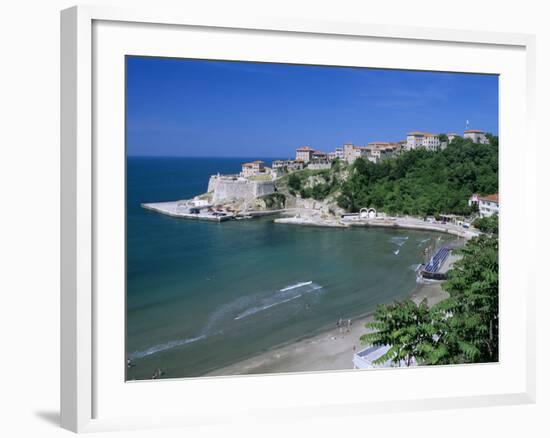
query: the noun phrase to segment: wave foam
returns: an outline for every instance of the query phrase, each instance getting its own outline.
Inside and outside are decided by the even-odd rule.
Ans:
[[[139,359],[171,349],[182,346],[202,340],[208,337],[223,333],[223,330],[219,327],[228,328],[227,324],[232,320],[237,321],[277,306],[297,300],[312,292],[322,289],[323,287],[311,281],[306,281],[289,285],[279,290],[272,291],[268,295],[260,294],[240,298],[221,307],[214,312],[210,317],[202,331],[203,334],[199,336],[171,341],[153,346],[143,351],[136,351],[127,356],[132,360]],[[233,316],[237,313],[236,317]]]
[[[300,282],[281,289],[274,294],[265,298],[261,299],[259,304],[246,309],[233,318],[236,321],[253,315],[260,312],[274,307],[283,304],[299,299],[305,295],[321,289],[323,287],[310,281],[306,282]],[[299,293],[294,292],[294,290],[300,288],[305,288]],[[292,295],[288,292],[292,290]]]
[[[419,244],[418,242],[418,247],[424,246],[422,245],[430,240],[430,238],[427,238],[425,239],[418,240]]]
[[[171,341],[161,344],[156,345],[146,350],[142,351],[137,351],[129,355],[129,358],[133,360],[143,358],[166,350],[185,345],[201,340],[206,338],[206,335],[201,335],[196,337],[177,340]]]
[[[300,282],[293,285],[288,286],[282,289],[280,289],[280,292],[283,292],[301,287],[312,284],[312,281],[308,281],[306,282]]]
[[[233,319],[235,320],[239,320],[248,316],[250,316],[261,311],[266,310],[277,305],[283,304],[294,300],[299,298],[303,295],[301,294],[296,295],[296,296],[266,305],[259,307],[255,307],[248,309]]]
[[[390,240],[390,242],[400,247],[409,239],[409,236],[402,237],[400,236],[395,236],[397,237],[392,237]]]

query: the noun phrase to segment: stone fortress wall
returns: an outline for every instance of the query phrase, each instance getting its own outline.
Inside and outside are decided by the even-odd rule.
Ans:
[[[214,175],[209,178],[208,192],[213,194],[212,202],[215,204],[235,199],[239,199],[245,201],[251,201],[256,198],[261,196],[268,195],[275,192],[275,185],[274,181],[251,181],[247,179],[221,175]]]

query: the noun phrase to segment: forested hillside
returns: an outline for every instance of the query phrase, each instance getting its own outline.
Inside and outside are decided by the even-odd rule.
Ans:
[[[358,158],[352,166],[349,177],[341,183],[338,201],[339,206],[350,211],[357,211],[363,207],[374,207],[390,214],[406,214],[422,216],[443,213],[467,214],[470,210],[466,202],[472,193],[488,194],[498,192],[498,137],[488,136],[491,142],[487,145],[479,144],[460,138],[455,139],[446,149],[433,152],[422,149],[405,152],[398,156],[376,164]]]

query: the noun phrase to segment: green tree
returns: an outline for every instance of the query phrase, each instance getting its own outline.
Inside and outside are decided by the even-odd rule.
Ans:
[[[382,364],[389,360],[396,365],[403,363],[407,366],[411,365],[414,358],[418,362],[424,362],[427,354],[435,349],[434,345],[438,335],[437,330],[438,325],[434,323],[432,315],[425,299],[418,305],[411,300],[407,300],[387,305],[378,306],[373,321],[366,324],[366,328],[372,331],[360,337],[362,344],[371,344],[377,346],[390,346],[388,351],[373,362],[377,364]]]
[[[336,172],[340,171],[342,166],[342,163],[339,158],[335,158],[331,163],[331,169]]]
[[[301,180],[296,173],[291,173],[289,176],[288,181],[288,185],[291,189],[295,191],[299,191],[301,187]]]
[[[494,235],[483,235],[469,241],[461,251],[463,258],[455,263],[448,275],[448,280],[442,285],[451,296],[434,307],[433,311],[447,316],[445,322],[446,326],[441,341],[445,346],[448,353],[447,357],[442,360],[448,363],[477,362],[493,362],[498,360],[499,309],[498,302],[498,237]]]
[[[473,226],[483,232],[491,234],[498,234],[498,216],[496,214],[488,217],[478,218],[473,222]]]
[[[498,233],[485,235],[470,240],[460,252],[463,257],[454,264],[443,287],[449,293],[449,297],[429,309],[425,300],[418,307],[411,300],[378,306],[372,322],[365,325],[372,331],[360,337],[362,342],[379,346],[385,345],[391,346],[387,353],[374,362],[380,364],[389,360],[397,364],[403,362],[410,364],[412,356],[422,364],[446,364],[492,362],[498,361],[499,312],[498,301]]]

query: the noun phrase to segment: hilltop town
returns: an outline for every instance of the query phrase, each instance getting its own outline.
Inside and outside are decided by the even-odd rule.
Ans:
[[[399,223],[390,214],[420,216],[434,223],[441,221],[462,228],[468,228],[475,217],[485,217],[498,213],[498,194],[473,192],[460,194],[461,199],[453,204],[442,203],[438,210],[433,208],[416,209],[398,202],[390,203],[377,201],[379,193],[362,193],[371,187],[375,187],[381,178],[368,184],[365,179],[356,182],[360,177],[356,163],[359,158],[366,165],[378,165],[383,167],[393,159],[399,162],[399,158],[411,151],[437,152],[446,150],[449,146],[479,149],[479,145],[490,145],[491,135],[477,129],[466,129],[462,137],[456,133],[438,134],[417,131],[409,132],[405,140],[397,142],[374,141],[363,146],[347,143],[329,152],[320,151],[308,146],[297,147],[294,159],[274,160],[269,167],[262,159],[243,163],[239,174],[218,174],[210,176],[207,192],[199,195],[192,199],[166,203],[143,204],[143,207],[176,217],[222,221],[232,219],[240,219],[276,213],[286,213],[292,217],[278,218],[275,222],[308,225],[335,226],[349,226],[368,219],[371,224],[394,226]],[[497,174],[495,169],[487,169],[490,179]],[[456,196],[456,193],[445,193],[435,198]],[[383,210],[378,212],[372,204],[382,204]],[[495,184],[486,186],[486,190],[497,188]],[[405,193],[408,199],[416,199],[411,193]],[[431,156],[427,155],[424,159],[429,160]],[[456,210],[459,203],[461,211]]]
[[[351,165],[356,159],[361,158],[374,163],[396,156],[403,152],[422,148],[431,151],[444,149],[455,139],[460,137],[457,133],[435,134],[417,131],[408,132],[406,139],[398,142],[373,141],[364,146],[347,143],[328,153],[314,149],[308,146],[302,146],[296,149],[296,155],[294,160],[273,160],[271,169],[275,178],[286,172],[301,170],[307,168],[313,170],[329,169],[334,160],[340,160]],[[255,161],[251,163],[244,163],[241,175],[247,177],[269,172],[263,161]],[[485,132],[475,129],[466,129],[463,138],[479,144],[490,144]]]

